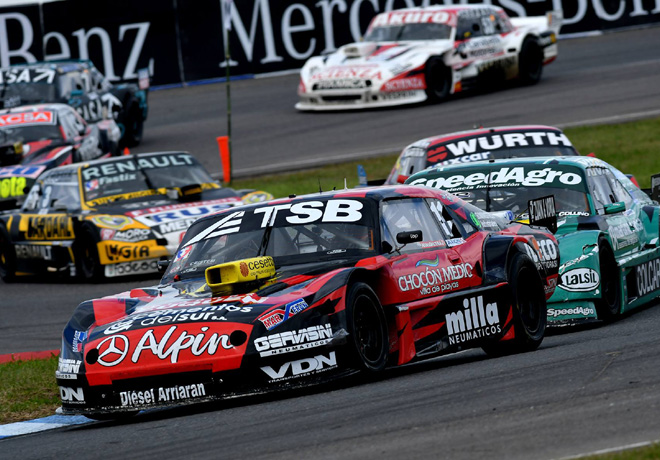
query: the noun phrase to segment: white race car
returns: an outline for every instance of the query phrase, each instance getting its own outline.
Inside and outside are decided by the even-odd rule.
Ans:
[[[561,12],[553,11],[544,16],[510,18],[500,7],[484,4],[478,5],[435,6],[401,9],[379,14],[372,20],[362,41],[342,46],[332,54],[310,58],[302,68],[298,92],[300,100],[295,107],[300,110],[337,110],[370,108],[442,100],[474,85],[518,78],[524,84],[535,84],[541,79],[543,66],[557,58],[557,36],[561,23]]]

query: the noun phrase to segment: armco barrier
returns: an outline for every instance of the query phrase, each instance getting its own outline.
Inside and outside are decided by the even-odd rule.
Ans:
[[[22,4],[0,8],[0,66],[30,61],[69,58],[89,58],[113,81],[137,79],[137,69],[149,67],[152,75],[152,84],[161,87],[199,81],[212,81],[224,78],[226,73],[225,40],[229,36],[231,76],[272,73],[300,68],[310,56],[332,51],[343,44],[358,40],[375,13],[398,8],[452,2],[448,0],[207,0],[70,0],[40,3],[36,0],[34,4]],[[563,35],[644,25],[660,22],[660,0],[492,0],[484,0],[504,7],[511,16],[540,15],[550,10],[562,9],[564,16]]]

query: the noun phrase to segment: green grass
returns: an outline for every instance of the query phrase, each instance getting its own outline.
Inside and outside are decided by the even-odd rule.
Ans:
[[[642,187],[650,187],[650,175],[660,172],[660,118],[620,124],[565,129],[565,133],[582,154],[593,152],[600,158],[611,163],[624,172],[634,174]],[[52,415],[59,404],[59,395],[54,376],[58,358],[9,363],[0,365],[0,424]],[[276,197],[318,192],[320,182],[322,190],[343,189],[345,177],[349,189],[357,185],[357,164],[363,164],[370,180],[387,177],[399,153],[394,151],[391,155],[363,161],[358,161],[288,174],[272,175],[235,181],[231,184],[235,188],[252,188],[270,191]],[[656,445],[651,447],[620,454],[626,456],[602,456],[593,458],[606,459],[660,459],[660,447]]]
[[[53,415],[56,409],[60,404],[59,392],[55,379],[55,373],[58,363],[58,357],[52,357],[48,359],[10,362],[0,365],[0,416],[0,423],[3,424]]]
[[[660,172],[660,118],[635,122],[591,127],[570,128],[563,130],[579,152],[584,155],[593,152],[599,158],[610,163],[625,173],[633,174],[644,189],[650,187],[650,175]],[[255,178],[236,180],[231,184],[235,189],[252,188],[269,191],[276,197],[285,197],[291,194],[299,195],[318,192],[320,183],[322,190],[343,189],[345,177],[348,188],[358,185],[357,165],[362,164],[365,168],[369,180],[387,178],[400,152],[393,152],[392,155],[285,174],[271,175]],[[418,139],[409,139],[411,143]]]
[[[660,444],[656,443],[649,446],[637,448],[619,452],[606,454],[583,457],[580,457],[581,460],[656,460],[660,459]]]

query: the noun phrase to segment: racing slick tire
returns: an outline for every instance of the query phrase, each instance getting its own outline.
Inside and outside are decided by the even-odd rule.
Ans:
[[[4,282],[11,282],[15,280],[16,262],[16,255],[15,250],[11,242],[8,231],[6,230],[4,226],[0,226],[0,278],[2,278]]]
[[[99,259],[98,248],[97,244],[98,238],[95,231],[91,226],[83,224],[79,229],[79,233],[76,239],[76,249],[75,254],[77,271],[80,278],[85,281],[94,282],[100,281],[103,277],[104,273],[104,268]]]
[[[144,122],[141,112],[138,105],[134,103],[130,107],[130,109],[126,117],[125,121],[123,141],[124,145],[128,147],[134,147],[140,144],[143,136]]]
[[[441,58],[432,58],[427,62],[425,71],[426,85],[426,93],[429,102],[438,102],[447,98],[451,92],[452,76],[451,69],[445,65]]]
[[[511,287],[513,302],[513,325],[515,337],[509,340],[493,342],[481,347],[490,356],[497,356],[532,351],[538,348],[543,340],[547,324],[547,309],[543,282],[534,263],[527,255],[516,251],[509,268],[509,283]]]
[[[523,42],[518,58],[519,62],[519,79],[523,85],[533,85],[539,82],[541,78],[543,70],[543,50],[539,44],[537,39],[532,37],[526,37]]]
[[[368,284],[361,282],[356,282],[349,287],[346,299],[346,311],[350,350],[355,362],[356,367],[363,371],[376,372],[383,370],[387,363],[389,348],[388,332],[386,320],[382,307],[376,295]]]
[[[596,301],[596,310],[598,319],[607,322],[611,322],[617,319],[619,315],[621,307],[621,288],[620,279],[613,250],[604,238],[600,237],[598,241],[599,257],[599,266],[601,285],[601,298]]]

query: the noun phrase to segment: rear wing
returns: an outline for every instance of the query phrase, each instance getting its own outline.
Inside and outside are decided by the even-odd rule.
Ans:
[[[540,34],[547,31],[552,32],[558,37],[563,20],[563,10],[554,10],[552,11],[548,11],[545,16],[513,17],[508,18],[515,27],[528,27],[532,29],[537,33]]]

